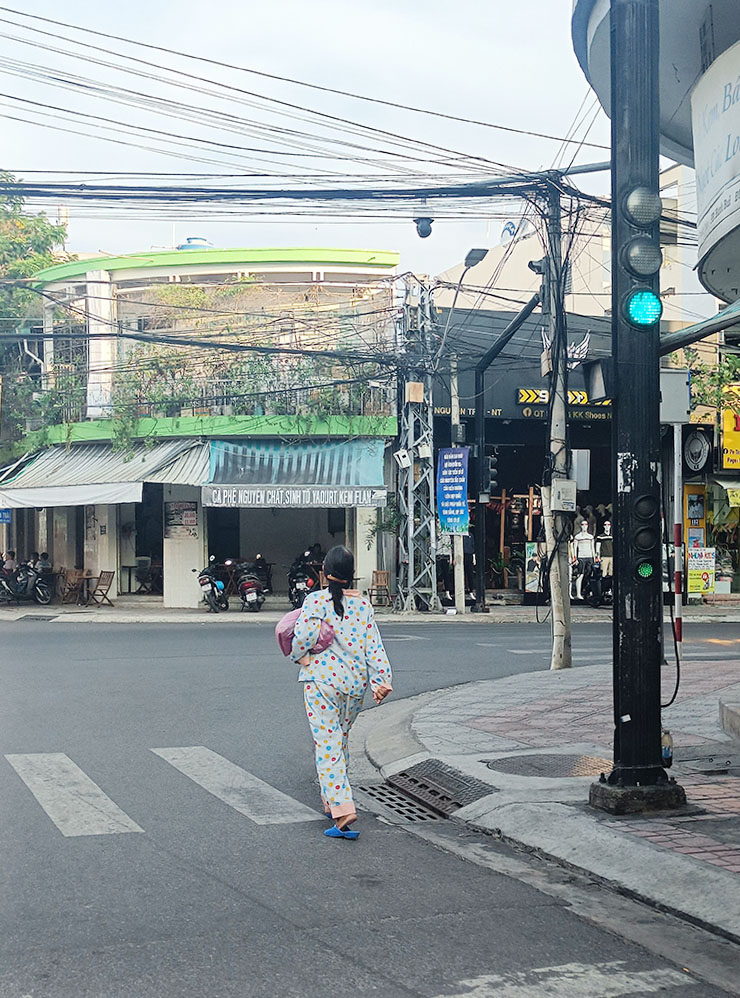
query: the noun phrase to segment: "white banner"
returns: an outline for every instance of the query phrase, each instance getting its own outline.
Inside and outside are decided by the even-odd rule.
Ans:
[[[300,487],[207,485],[202,487],[202,502],[204,506],[233,508],[250,507],[292,508],[321,508],[384,507],[388,501],[386,488],[319,486]]]
[[[721,239],[740,226],[740,41],[719,56],[697,83],[691,98],[693,135],[697,190],[699,260],[703,258]]]

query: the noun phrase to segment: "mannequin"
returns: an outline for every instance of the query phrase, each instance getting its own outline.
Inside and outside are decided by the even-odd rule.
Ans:
[[[580,523],[580,530],[574,537],[571,543],[571,564],[577,568],[577,576],[575,580],[575,598],[583,599],[582,591],[584,583],[590,575],[596,556],[594,537],[588,530],[588,521],[584,519]]]
[[[602,532],[596,538],[596,554],[600,561],[602,570],[602,578],[607,579],[611,579],[613,574],[613,537],[611,531],[611,522],[607,519],[604,523]]]

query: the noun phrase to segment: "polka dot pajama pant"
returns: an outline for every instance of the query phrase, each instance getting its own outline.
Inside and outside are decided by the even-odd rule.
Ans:
[[[314,742],[316,768],[320,783],[322,800],[326,809],[330,809],[332,817],[339,817],[355,811],[348,775],[348,738],[351,727],[362,705],[362,699],[348,695],[327,684],[312,682],[304,682],[304,703]]]

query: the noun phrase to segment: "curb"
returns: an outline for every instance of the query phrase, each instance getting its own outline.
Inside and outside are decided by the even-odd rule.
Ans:
[[[630,817],[619,819],[590,811],[586,802],[586,785],[582,779],[567,781],[574,785],[567,788],[553,780],[553,791],[543,791],[540,780],[535,801],[525,799],[533,792],[523,776],[521,788],[492,784],[492,793],[452,814],[453,821],[497,837],[515,847],[546,858],[567,869],[579,870],[614,890],[731,941],[740,944],[740,894],[737,876],[718,868],[706,867],[689,857],[663,851],[614,827],[614,821],[630,822]],[[413,716],[419,709],[450,691],[445,688],[384,706],[380,715],[368,710],[359,715],[350,739],[351,752],[369,762],[374,772],[385,779],[426,759],[435,758],[464,775],[474,774],[487,783],[482,766],[474,756],[436,756],[413,733]]]

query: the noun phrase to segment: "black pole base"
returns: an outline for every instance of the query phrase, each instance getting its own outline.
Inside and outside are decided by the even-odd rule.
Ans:
[[[602,781],[591,784],[589,792],[589,805],[595,808],[616,815],[675,810],[682,808],[686,805],[686,795],[683,788],[672,779],[665,783],[645,786],[615,786]]]
[[[471,609],[471,613],[482,613],[486,614],[490,612],[489,608],[487,605],[476,602],[472,605]]]

